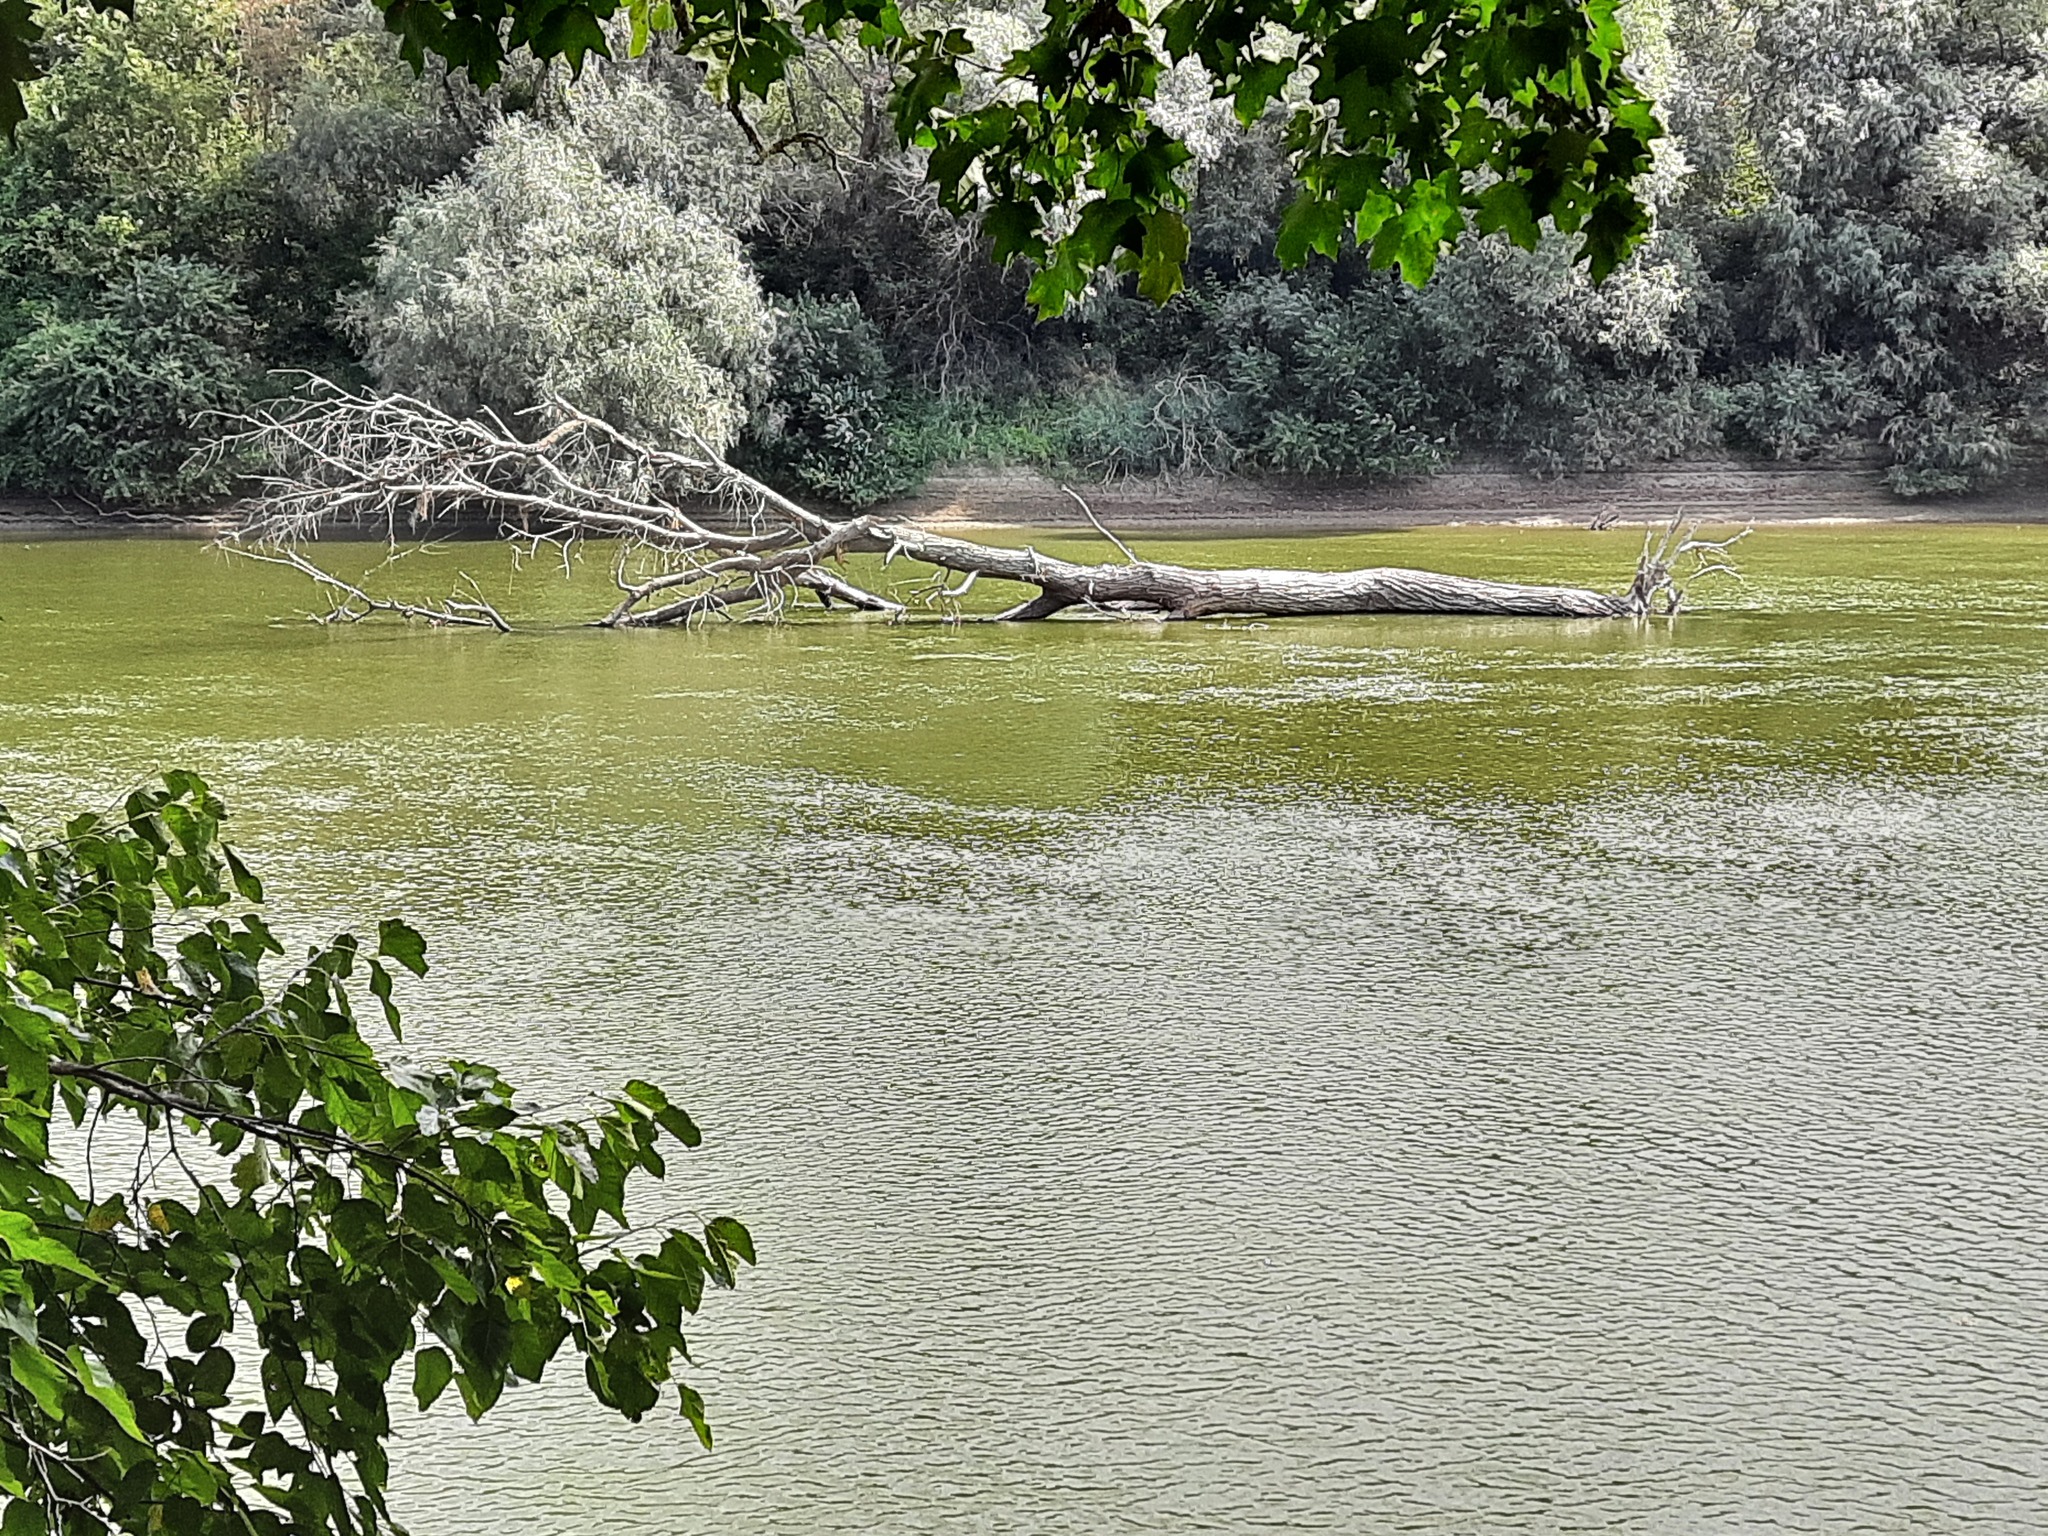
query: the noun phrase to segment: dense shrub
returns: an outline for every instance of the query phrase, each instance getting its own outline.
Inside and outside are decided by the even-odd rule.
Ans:
[[[257,137],[239,110],[235,9],[229,0],[164,0],[129,17],[53,5],[38,7],[47,76],[30,87],[28,116],[12,144],[0,144],[0,347],[6,347],[58,316],[89,323],[102,289],[141,261],[174,254],[230,265],[248,241],[246,184]]]
[[[1782,459],[1800,457],[1861,439],[1872,422],[1884,420],[1888,400],[1873,384],[1859,358],[1825,353],[1802,361],[1774,357],[1752,367],[1721,390],[1720,414],[1727,441],[1734,447]]]
[[[914,160],[887,151],[839,176],[824,166],[798,166],[777,173],[749,250],[768,290],[791,301],[807,294],[851,297],[872,322],[898,381],[952,401],[963,395],[1029,394],[1016,389],[1017,375],[1033,373],[1045,362],[1045,342],[1061,337],[1064,327],[1035,327],[1023,305],[1024,273],[996,266],[981,231],[944,213]]]
[[[1892,456],[1891,486],[1904,495],[1955,492],[2001,473],[2041,410],[2043,322],[2042,250],[2048,243],[2048,47],[2038,14],[1995,0],[1817,0],[1816,4],[1766,8],[1714,45],[1697,48],[1694,87],[1675,98],[1674,125],[1682,136],[1733,147],[1676,216],[1693,224],[1712,259],[1704,280],[1728,311],[1713,363],[1726,386],[1728,441],[1784,456],[1872,438]],[[1735,198],[1729,190],[1746,165],[1751,192]]]
[[[1240,460],[1238,445],[1225,434],[1220,416],[1221,393],[1212,381],[1199,373],[1180,371],[1138,385],[1107,378],[1044,403],[1041,456],[1063,469],[1100,479],[1226,471]]]
[[[732,445],[765,384],[772,318],[735,237],[692,209],[676,210],[651,193],[609,178],[590,154],[565,136],[535,123],[504,123],[464,173],[403,206],[379,251],[374,284],[350,300],[349,317],[371,367],[386,386],[415,393],[459,414],[487,408],[509,417],[554,392],[636,434],[676,443],[699,436],[720,450]]]
[[[766,170],[715,97],[702,87],[697,64],[652,52],[638,61],[601,61],[565,95],[558,128],[565,138],[593,158],[610,179],[648,192],[676,211],[692,211],[724,230],[742,234],[756,223],[767,188]]]
[[[140,265],[103,293],[89,316],[48,319],[19,338],[0,357],[0,484],[134,502],[174,503],[202,499],[225,490],[224,469],[185,462],[204,430],[203,416],[240,404],[253,369],[242,343],[246,321],[230,274],[200,263],[160,257]]]
[[[1224,472],[1380,476],[1425,471],[1437,462],[1441,441],[1431,433],[1421,382],[1403,354],[1406,300],[1393,281],[1372,279],[1341,293],[1324,273],[1204,282],[1160,312],[1130,300],[1104,305],[1093,323],[1090,349],[1142,374],[1099,376],[1072,389],[1053,439],[1066,462],[1106,477],[1133,474]]]
[[[45,5],[37,14],[47,33],[48,75],[35,85],[30,114],[9,169],[34,175],[81,210],[124,223],[142,240],[187,250],[243,237],[236,204],[261,137],[242,109],[238,19],[234,0],[164,0],[127,16],[80,6]]]
[[[803,297],[780,307],[770,370],[773,383],[764,408],[754,419],[748,457],[760,471],[786,479],[804,491],[857,509],[913,488],[922,477],[928,462],[900,408],[892,409],[890,368],[876,329],[852,298],[821,301]]]
[[[1402,352],[1407,293],[1383,273],[1370,277],[1345,294],[1320,273],[1289,279],[1261,275],[1233,285],[1209,287],[1196,297],[1208,330],[1198,353],[1214,386],[1224,434],[1238,447],[1237,467],[1294,474],[1383,476],[1424,470],[1436,464],[1441,439],[1431,430],[1421,383]]]
[[[1428,399],[1427,418],[1453,427],[1461,445],[1519,457],[1532,468],[1551,473],[1620,467],[1679,456],[1715,436],[1708,398],[1696,386],[1700,353],[1699,276],[1690,241],[1666,232],[1598,287],[1571,261],[1563,241],[1547,240],[1531,253],[1495,240],[1473,243],[1440,265],[1436,279],[1406,307],[1413,327],[1408,345]]]
[[[2010,464],[2015,423],[2001,418],[1984,402],[1960,402],[1945,391],[1935,391],[1919,399],[1912,408],[1890,416],[1879,437],[1894,459],[1887,473],[1887,484],[1900,496],[1941,495],[1961,491],[2005,473]]]
[[[326,14],[280,114],[283,128],[252,170],[262,215],[260,236],[251,252],[248,297],[266,355],[277,363],[345,375],[358,369],[355,348],[338,326],[340,296],[369,282],[374,274],[375,249],[401,202],[458,171],[492,118],[484,103],[469,103],[431,75],[417,79],[390,51],[388,35],[367,7],[347,7]]]

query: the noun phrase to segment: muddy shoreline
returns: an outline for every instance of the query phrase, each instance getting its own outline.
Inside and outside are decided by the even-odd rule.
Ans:
[[[1099,517],[1115,528],[1216,537],[1368,532],[1476,524],[1541,526],[1638,525],[1664,522],[1675,514],[1716,523],[2048,522],[2048,465],[2029,466],[1985,492],[1953,498],[1905,500],[1888,493],[1875,463],[1760,464],[1737,461],[1693,461],[1628,471],[1542,479],[1510,466],[1468,465],[1422,480],[1372,483],[1218,479],[1076,484]],[[1084,527],[1059,481],[1032,470],[973,470],[935,474],[918,494],[871,509],[877,515],[952,529]],[[229,531],[233,517],[224,509],[175,514],[111,511],[63,498],[0,498],[0,538],[145,536],[211,539]]]
[[[1794,465],[1695,460],[1638,470],[1545,479],[1510,466],[1472,465],[1413,481],[1367,484],[1235,480],[1176,482],[1144,481],[1077,487],[1103,522],[1122,529],[1214,535],[1348,533],[1476,524],[1547,526],[1642,525],[1665,522],[1675,514],[1717,523],[2048,522],[2048,465],[2015,474],[1988,491],[1963,497],[1907,500],[1889,493],[1876,464]],[[1076,508],[1059,483],[1033,471],[935,475],[921,493],[887,507],[889,515],[949,526],[1076,526]]]

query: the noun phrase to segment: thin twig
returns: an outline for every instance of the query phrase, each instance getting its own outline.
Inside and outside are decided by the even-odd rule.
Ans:
[[[437,607],[372,596],[369,592],[323,569],[295,549],[263,550],[225,542],[222,547],[239,557],[293,569],[340,596],[333,609],[317,622],[359,622],[373,613],[385,612],[440,627],[481,627],[509,634],[512,626],[481,594],[471,579],[464,577],[475,597],[469,600],[449,599]]]
[[[1112,544],[1134,565],[1140,565],[1144,563],[1127,544],[1102,523],[1084,498],[1070,487],[1062,485],[1061,489],[1079,506],[1089,521],[1099,533]]]

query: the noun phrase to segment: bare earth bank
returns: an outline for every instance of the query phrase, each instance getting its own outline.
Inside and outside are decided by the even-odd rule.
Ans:
[[[1203,479],[1187,481],[1134,480],[1110,485],[1075,484],[1097,515],[1111,527],[1223,535],[1374,531],[1473,523],[1552,525],[1663,522],[1676,513],[1713,522],[1929,521],[1934,522],[2048,522],[2048,466],[2011,476],[1989,492],[1954,498],[1905,500],[1888,492],[1875,468],[1695,461],[1640,470],[1541,480],[1517,468],[1466,466],[1427,479],[1375,484]],[[1031,470],[934,475],[921,494],[874,510],[881,514],[950,526],[1073,526],[1081,517],[1060,483]]]
[[[1541,480],[1518,468],[1474,465],[1424,479],[1375,484],[1241,479],[1138,480],[1074,486],[1111,527],[1225,536],[1362,532],[1473,523],[1549,525],[1662,522],[1676,513],[1713,522],[2048,522],[2048,464],[2017,472],[1988,492],[1953,498],[1902,500],[1886,490],[1875,466],[1700,461]],[[1079,527],[1081,515],[1058,481],[1030,469],[960,471],[934,475],[919,494],[872,509],[877,515],[949,527]],[[109,512],[75,500],[0,497],[0,528],[13,535],[53,536],[140,533],[209,538],[226,531],[230,520],[219,510],[182,515]]]

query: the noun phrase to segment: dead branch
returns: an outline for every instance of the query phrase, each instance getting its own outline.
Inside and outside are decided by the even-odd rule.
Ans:
[[[1631,612],[1641,615],[1677,615],[1689,588],[1700,581],[1720,574],[1742,579],[1729,554],[1734,545],[1754,531],[1753,522],[1720,541],[1700,537],[1701,522],[1698,518],[1687,519],[1682,509],[1675,511],[1663,529],[1646,529],[1643,550],[1628,595]]]
[[[333,605],[327,613],[314,616],[316,623],[356,623],[377,613],[388,613],[438,627],[487,627],[508,634],[512,627],[467,578],[463,578],[471,593],[470,599],[449,598],[438,604],[415,604],[376,596],[318,566],[294,548],[256,548],[230,544],[225,546],[234,556],[295,569],[333,597]]]
[[[1142,564],[1139,558],[1128,545],[1100,521],[1086,500],[1070,487],[1062,485],[1061,489],[1078,505],[1092,526],[1122,553],[1131,564]]]
[[[374,530],[394,545],[464,525],[494,527],[532,554],[547,544],[568,558],[585,539],[610,540],[618,600],[594,623],[618,629],[785,615],[804,593],[820,603],[903,619],[914,602],[957,621],[959,600],[977,579],[1010,581],[1034,591],[995,617],[1023,622],[1062,614],[1169,619],[1387,613],[1606,618],[1677,612],[1687,582],[1727,569],[1729,541],[1707,541],[1677,520],[1646,544],[1634,581],[1622,592],[1491,582],[1427,571],[1386,567],[1334,573],[1287,570],[1206,570],[1143,560],[1074,495],[1089,523],[1125,557],[1123,565],[1086,564],[952,537],[872,515],[834,520],[811,511],[732,465],[702,442],[686,450],[648,444],[558,399],[532,413],[539,433],[524,437],[493,417],[457,418],[409,396],[359,394],[313,377],[298,394],[236,420],[217,448],[262,466],[231,543],[254,557],[293,567],[339,598],[331,620],[391,612],[432,623],[506,625],[481,598],[426,606],[381,598],[318,567],[305,547],[336,525]],[[900,557],[927,568],[925,578],[897,596],[867,588],[842,562],[851,555],[880,555],[885,568]]]

